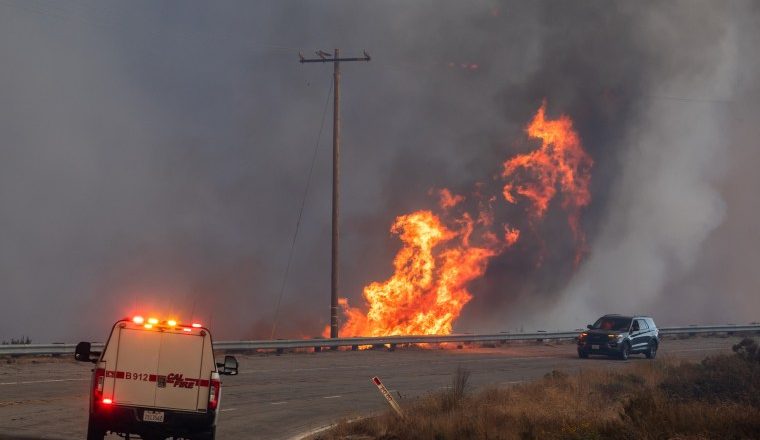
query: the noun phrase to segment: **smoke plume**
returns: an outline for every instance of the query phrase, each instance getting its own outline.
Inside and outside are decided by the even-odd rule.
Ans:
[[[388,231],[397,216],[435,207],[441,187],[461,195],[475,188],[502,194],[504,160],[537,148],[523,130],[545,98],[548,118],[568,115],[594,164],[589,188],[591,200],[578,214],[588,251],[576,265],[576,240],[558,199],[550,204],[543,222],[532,227],[525,219],[525,206],[502,204],[493,214],[521,230],[520,241],[487,264],[484,274],[467,286],[472,295],[453,331],[480,331],[580,325],[605,312],[651,313],[663,324],[757,320],[760,310],[755,263],[760,245],[755,229],[758,150],[760,8],[752,1],[592,2],[423,1],[215,2],[165,0],[160,2],[85,1],[72,3],[5,0],[0,7],[0,207],[0,340],[26,335],[39,342],[101,338],[112,321],[136,311],[198,319],[213,326],[216,339],[268,337],[331,80],[330,66],[299,65],[297,53],[340,47],[345,54],[371,53],[373,61],[343,66],[342,295],[360,308],[362,287],[390,277],[399,243]],[[319,336],[329,317],[330,190],[329,117],[328,112],[278,319],[276,338]]]

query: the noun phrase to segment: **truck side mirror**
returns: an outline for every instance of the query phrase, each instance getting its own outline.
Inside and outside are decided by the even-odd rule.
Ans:
[[[91,351],[91,342],[79,342],[76,347],[74,356],[76,361],[89,362],[93,362],[93,363],[97,362],[97,359],[93,360],[91,357],[92,352]]]
[[[234,356],[226,355],[224,359],[224,365],[223,363],[224,368],[223,370],[224,374],[229,375],[238,375],[238,362]]]

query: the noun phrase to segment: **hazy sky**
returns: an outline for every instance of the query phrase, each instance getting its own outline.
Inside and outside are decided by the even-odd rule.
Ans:
[[[330,65],[299,65],[297,53],[340,47],[347,56],[369,51],[373,62],[343,65],[342,294],[359,305],[362,285],[388,277],[398,242],[388,231],[395,216],[434,205],[430,188],[467,188],[476,182],[488,183],[506,158],[527,148],[522,129],[545,98],[550,115],[569,114],[594,162],[591,204],[582,217],[592,252],[577,269],[572,265],[572,242],[561,210],[554,210],[536,233],[548,246],[545,266],[534,268],[538,238],[527,238],[516,250],[494,260],[485,277],[472,285],[475,296],[454,329],[472,331],[581,325],[606,312],[647,312],[666,324],[760,320],[757,228],[760,95],[760,7],[753,1],[590,2],[414,1],[74,1],[0,0],[0,296],[0,340],[26,335],[39,342],[104,338],[110,323],[133,312],[180,315],[210,323],[219,339],[268,337],[331,81]],[[317,336],[329,319],[330,116],[328,112],[278,322],[278,337]],[[519,209],[504,209],[500,216],[520,217]]]

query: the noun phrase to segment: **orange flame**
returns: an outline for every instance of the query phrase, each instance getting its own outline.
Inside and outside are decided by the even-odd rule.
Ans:
[[[520,232],[518,229],[512,228],[505,224],[504,228],[505,232],[504,233],[504,238],[507,245],[511,246],[516,243],[520,236]]]
[[[444,209],[449,209],[454,207],[458,204],[465,200],[465,196],[454,194],[449,190],[444,188],[439,191],[439,198],[440,196],[439,205]]]
[[[372,283],[364,288],[363,296],[369,305],[366,315],[359,309],[350,307],[346,299],[340,299],[347,320],[340,331],[342,335],[359,335],[376,336],[410,334],[447,334],[451,332],[453,322],[459,315],[463,307],[473,297],[465,286],[472,280],[479,277],[484,273],[488,259],[499,251],[494,245],[469,246],[465,244],[471,232],[472,220],[467,220],[459,232],[452,231],[443,225],[439,217],[429,211],[419,211],[397,218],[391,230],[395,234],[399,235],[403,246],[394,259],[395,273],[386,281]]]
[[[491,258],[500,254],[519,240],[521,231],[507,224],[501,224],[501,233],[496,229],[493,208],[497,196],[483,193],[484,183],[476,183],[474,197],[476,216],[464,211],[461,204],[466,198],[445,188],[438,191],[439,205],[444,213],[440,216],[426,209],[397,217],[391,229],[401,239],[402,247],[394,258],[394,275],[382,282],[374,282],[364,287],[363,293],[368,309],[365,314],[360,308],[351,307],[344,297],[339,301],[346,319],[340,330],[342,336],[374,336],[424,334],[449,334],[462,309],[472,298],[467,284],[483,275]],[[530,201],[529,216],[531,223],[542,218],[559,189],[563,194],[562,206],[568,213],[570,226],[577,242],[584,244],[579,222],[580,210],[590,202],[589,183],[592,160],[583,149],[569,117],[563,115],[554,121],[545,119],[545,102],[526,129],[527,134],[542,141],[540,149],[505,161],[502,176],[507,181],[503,187],[503,196],[510,203],[516,204],[520,196]],[[455,209],[461,214],[452,217],[451,211]],[[516,174],[521,168],[526,173]]]
[[[505,162],[502,176],[509,181],[503,186],[503,197],[510,203],[517,204],[517,195],[524,197],[533,205],[527,210],[534,221],[542,218],[559,189],[563,195],[561,207],[568,212],[568,222],[574,237],[579,246],[576,258],[576,264],[585,252],[585,236],[580,228],[580,210],[590,203],[591,197],[589,189],[590,171],[593,161],[583,148],[570,118],[562,114],[557,120],[545,119],[546,102],[544,102],[526,129],[528,136],[541,140],[541,147],[531,152],[513,157]],[[522,168],[526,175],[533,179],[526,181],[515,173]]]

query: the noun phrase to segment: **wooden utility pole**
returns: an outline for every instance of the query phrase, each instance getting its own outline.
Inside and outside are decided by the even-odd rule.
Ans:
[[[331,264],[331,294],[330,317],[330,338],[337,338],[339,326],[338,321],[338,297],[339,275],[338,267],[339,251],[339,193],[340,171],[339,161],[340,153],[340,62],[362,61],[369,62],[371,58],[367,52],[363,52],[364,57],[340,58],[340,51],[336,48],[333,55],[321,50],[316,52],[319,58],[307,59],[299,52],[300,63],[333,63],[334,69],[334,85],[333,89],[334,97],[333,132],[333,172],[332,195],[332,241]]]

